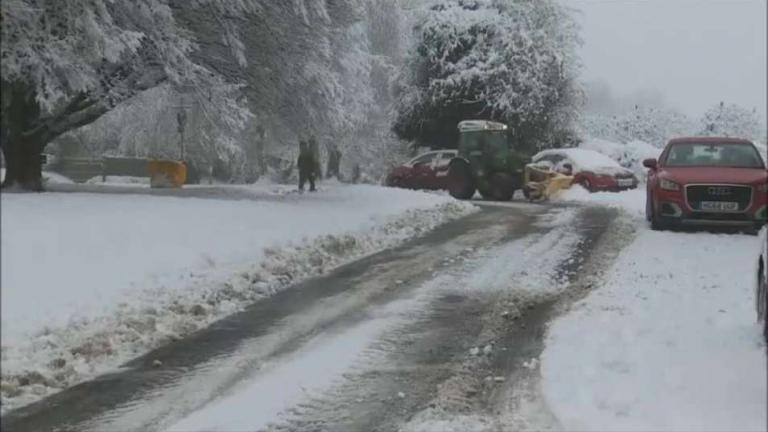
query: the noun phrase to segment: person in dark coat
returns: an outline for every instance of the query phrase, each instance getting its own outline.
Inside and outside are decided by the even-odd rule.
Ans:
[[[316,191],[315,184],[315,179],[317,163],[313,153],[308,145],[305,141],[300,141],[300,150],[297,164],[299,171],[299,190],[303,192],[305,183],[309,180],[310,186],[310,191],[312,192]]]

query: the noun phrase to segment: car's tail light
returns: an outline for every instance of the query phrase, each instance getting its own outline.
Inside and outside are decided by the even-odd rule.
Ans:
[[[662,189],[670,191],[679,191],[680,189],[680,185],[672,181],[665,179],[661,178],[659,184]]]

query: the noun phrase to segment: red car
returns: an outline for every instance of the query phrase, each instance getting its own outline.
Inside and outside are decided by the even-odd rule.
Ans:
[[[607,191],[618,191],[637,188],[638,180],[634,174],[628,169],[623,167],[611,158],[593,150],[577,148],[545,149],[532,157],[532,164],[547,166],[551,169],[560,173],[574,176],[573,183],[581,185],[590,192]]]
[[[647,185],[646,216],[651,223],[652,229],[661,229],[674,225],[728,225],[760,228],[766,221],[768,197],[768,172],[762,157],[752,142],[742,139],[706,137],[688,137],[670,140],[659,159],[647,159],[642,163],[649,169]]]
[[[447,189],[447,180],[448,168],[450,161],[457,156],[457,150],[440,150],[424,153],[414,158],[408,162],[395,168],[390,172],[385,181],[386,186],[414,189],[423,189],[434,190]]]

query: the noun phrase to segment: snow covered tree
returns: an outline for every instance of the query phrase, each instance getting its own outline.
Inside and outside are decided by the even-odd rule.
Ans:
[[[730,104],[726,105],[723,101],[706,111],[700,120],[700,134],[710,136],[722,136],[743,138],[758,141],[764,136],[765,128],[761,126],[760,119],[755,108],[750,110],[734,104]]]
[[[167,81],[205,87],[217,81],[216,75],[193,61],[189,55],[193,47],[187,31],[177,25],[172,9],[166,0],[142,0],[122,1],[100,0],[4,0],[1,4],[2,22],[2,109],[1,144],[7,168],[4,186],[17,186],[23,189],[38,190],[42,188],[39,155],[50,141],[64,133],[90,123],[137,94]],[[229,14],[253,6],[246,0],[198,0],[188,3],[189,7],[207,4]],[[230,44],[237,46],[234,32],[227,32]]]
[[[578,29],[569,10],[554,0],[529,1],[517,0],[441,0],[427,9],[416,28],[416,43],[407,61],[398,90],[397,115],[393,129],[401,137],[431,147],[450,147],[456,144],[458,122],[465,119],[488,119],[506,122],[510,128],[510,139],[517,145],[529,149],[554,144],[545,142],[555,136],[565,136],[575,115],[579,99],[576,78],[579,66],[575,50],[579,42]]]
[[[597,114],[593,113],[584,115],[581,122],[582,135],[625,143],[636,140],[646,142],[660,148],[665,146],[669,139],[678,136],[694,134],[694,126],[692,121],[685,115],[673,109],[653,107],[636,106],[632,109],[618,114]]]

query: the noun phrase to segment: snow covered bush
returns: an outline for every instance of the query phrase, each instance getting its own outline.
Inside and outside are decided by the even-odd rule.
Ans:
[[[510,138],[517,143],[533,146],[550,140],[555,131],[568,130],[575,115],[577,92],[575,80],[579,67],[575,49],[579,41],[576,25],[569,10],[556,1],[548,0],[525,2],[506,0],[442,0],[430,5],[416,25],[416,40],[398,82],[397,116],[393,129],[402,138],[416,141],[420,146],[443,147],[455,145],[457,135],[456,126],[459,121],[470,118],[491,119],[507,123],[510,127]]]
[[[622,166],[631,170],[641,179],[645,177],[647,169],[642,165],[643,159],[654,158],[658,158],[662,150],[661,148],[653,146],[645,142],[637,140],[631,141],[627,143],[614,142],[597,138],[587,138],[582,141],[578,147],[593,150],[603,154],[618,162]]]
[[[735,104],[730,104],[726,105],[723,101],[705,112],[700,121],[700,134],[710,136],[723,136],[743,138],[758,141],[765,136],[765,126],[761,127],[761,122],[756,109],[749,110]]]
[[[675,110],[667,108],[635,106],[633,109],[619,114],[603,114],[591,113],[583,115],[581,123],[582,134],[586,136],[598,137],[612,141],[620,142],[643,141],[661,149],[671,137],[695,134],[694,123],[685,115]]]

